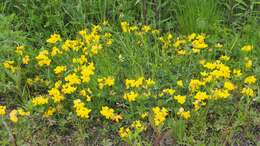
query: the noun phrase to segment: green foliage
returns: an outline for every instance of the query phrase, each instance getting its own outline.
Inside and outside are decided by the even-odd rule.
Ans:
[[[225,6],[225,11],[224,15],[225,15],[224,19],[225,23],[235,29],[242,29],[244,25],[256,22],[259,23],[260,21],[260,4],[258,0],[221,0],[221,3],[224,8]]]
[[[15,31],[16,25],[13,24],[14,18],[15,20],[15,15],[6,16],[2,15],[0,15],[0,31],[1,29],[0,38],[0,47],[1,45],[0,51],[1,57],[0,55],[0,60],[1,64],[5,59],[16,59],[12,54],[12,53],[17,45],[25,44],[26,43],[24,33],[20,31]],[[13,74],[9,71],[1,67],[0,68],[1,69],[0,76],[0,92],[1,98],[0,96],[0,101],[4,99],[5,98],[8,100],[12,99],[7,97],[14,97],[16,94],[21,96],[22,92],[21,81],[21,75],[19,71],[18,70],[17,74]],[[13,102],[12,101],[8,103],[10,104]]]
[[[179,31],[183,33],[188,34],[194,32],[207,32],[211,30],[214,26],[218,24],[221,16],[220,10],[216,1],[217,0],[176,0],[176,12],[175,10],[176,15],[176,19],[178,23]]]

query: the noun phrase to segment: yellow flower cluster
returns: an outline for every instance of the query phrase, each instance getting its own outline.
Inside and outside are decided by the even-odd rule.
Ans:
[[[41,96],[38,96],[32,99],[32,103],[34,106],[48,104],[48,100],[50,100],[48,98],[40,95]]]
[[[241,51],[246,52],[250,52],[253,48],[253,46],[251,45],[246,45],[242,47],[241,50]]]
[[[203,49],[208,47],[208,46],[205,42],[205,35],[203,34],[201,35],[196,35],[194,39],[192,39],[192,37],[189,38],[194,41],[191,42],[193,43],[192,44],[193,49],[197,49],[195,51],[198,49]]]
[[[17,109],[12,110],[9,115],[10,119],[13,123],[17,123],[18,121],[18,115],[23,116],[29,116],[30,114],[30,112],[25,112],[23,109],[19,108],[20,109],[15,110]]]
[[[102,106],[102,108],[100,112],[102,116],[103,115],[106,119],[109,119],[113,121],[118,122],[121,120],[122,120],[122,116],[114,113],[114,109],[110,108],[107,106]]]
[[[186,100],[186,96],[178,95],[174,96],[174,99],[177,100],[178,103],[183,104],[184,104]]]
[[[17,46],[15,52],[20,56],[22,56],[22,63],[26,65],[27,64],[29,64],[30,59],[29,55],[25,55],[24,52],[25,54],[24,49],[25,51],[25,46],[21,45],[22,46]]]
[[[188,120],[190,117],[190,111],[185,111],[184,108],[181,107],[177,113],[177,115],[179,115],[186,120]]]
[[[92,96],[91,98],[92,90],[91,92],[90,88],[86,89],[82,89],[80,92],[80,95],[86,98],[86,101],[91,101]]]
[[[91,109],[86,108],[84,103],[79,99],[76,99],[73,101],[74,105],[73,106],[75,109],[77,116],[81,118],[89,118],[89,114],[91,111]]]
[[[48,86],[50,82],[48,81],[50,80],[46,80],[37,75],[38,76],[36,76],[33,78],[27,78],[26,83],[30,86],[34,85],[35,84],[40,85],[38,84],[42,84]]]
[[[136,25],[130,25],[128,22],[124,21],[120,23],[121,25],[122,32],[127,33],[133,33],[138,35],[142,35],[142,34],[151,32],[153,34],[159,34],[160,32],[159,30],[155,29],[154,30],[151,26],[147,25],[138,26]]]
[[[57,66],[54,70],[55,75],[56,74],[59,74],[65,71],[66,71],[66,66]]]
[[[209,98],[209,94],[208,96],[206,92],[202,92],[200,91],[196,93],[194,97],[195,99],[199,101],[203,101]]]
[[[93,75],[94,75],[95,67],[93,62],[92,62],[88,64],[88,66],[85,65],[81,67],[81,72],[80,72],[82,76],[81,78],[83,83],[88,83],[90,80],[90,76]]]
[[[40,67],[45,66],[43,65],[49,66],[51,62],[51,60],[48,56],[49,53],[48,50],[41,50],[43,51],[39,52],[38,56],[34,57],[37,59],[38,63],[38,64]]]
[[[191,81],[190,79],[189,88],[192,92],[193,92],[200,88],[200,87],[205,85],[205,83],[200,81],[201,80],[196,79],[192,79]]]
[[[245,84],[252,84],[256,83],[256,77],[254,76],[249,76],[245,78],[244,81]]]
[[[250,97],[254,96],[254,90],[249,87],[244,87],[241,92],[242,94],[248,96],[252,96]]]
[[[54,102],[57,103],[58,103],[65,99],[65,96],[61,93],[59,89],[60,85],[55,84],[57,85],[56,86],[52,88],[48,91],[51,98],[51,100],[52,98]],[[60,83],[58,82],[57,82],[58,84]]]
[[[22,46],[17,46],[15,52],[16,53],[19,55],[23,55],[23,54],[25,47],[26,46],[20,45]]]
[[[9,70],[13,73],[15,73],[16,69],[17,70],[15,66],[14,65],[15,62],[10,60],[7,60],[3,62],[3,67],[8,70]]]
[[[118,133],[121,138],[127,138],[131,133],[131,131],[129,127],[126,128],[122,127],[120,128]]]
[[[28,55],[25,55],[22,59],[23,64],[29,64],[30,58]]]
[[[139,120],[134,120],[136,121],[133,121],[129,127],[120,127],[118,133],[120,137],[124,139],[125,138],[127,138],[131,136],[131,135],[135,135],[140,133],[146,129],[145,125]]]
[[[142,86],[144,82],[144,77],[141,77],[136,80],[126,79],[125,81],[125,85],[127,89],[132,88],[138,88]]]
[[[43,117],[46,118],[53,116],[53,115],[56,111],[56,109],[52,107],[51,107],[47,109],[48,110],[44,112]]]
[[[158,38],[162,43],[162,48],[165,49],[174,49],[175,52],[176,50],[177,55],[184,55],[194,53],[200,53],[201,50],[207,48],[208,48],[208,44],[205,41],[206,35],[204,34],[200,34],[192,33],[191,35],[185,36],[181,38],[180,37],[174,38],[172,34],[169,33],[164,36]],[[192,46],[192,48],[190,49],[184,49],[182,48],[187,48],[183,46]]]
[[[165,88],[167,89],[163,89],[162,93],[164,94],[173,95],[176,91],[176,90],[169,88]]]
[[[164,124],[162,123],[166,120],[166,116],[168,115],[168,110],[166,108],[162,107],[163,108],[157,107],[153,107],[155,108],[152,108],[153,113],[153,117],[155,126],[160,126],[158,125]]]
[[[55,34],[55,33],[51,35],[49,39],[47,39],[47,42],[53,44],[59,41],[62,41],[61,36],[59,34]]]
[[[139,95],[140,94],[133,92],[135,91],[130,91],[132,92],[128,92],[123,95],[123,98],[128,101],[131,102],[136,100],[136,99]]]
[[[103,77],[105,78],[98,79],[99,87],[101,89],[105,88],[103,87],[105,86],[112,87],[115,83],[115,81],[113,77]]]
[[[4,106],[0,105],[0,115],[5,115],[6,113],[6,106]]]
[[[234,95],[238,98],[244,96],[254,97],[256,95],[257,83],[257,75],[253,74],[254,70],[252,69],[255,58],[251,57],[251,53],[246,53],[247,58],[242,58],[242,64],[237,65],[230,51],[224,51],[224,45],[217,43],[210,46],[212,43],[206,40],[207,35],[193,33],[187,36],[174,37],[173,34],[169,33],[159,36],[159,31],[147,25],[139,26],[131,25],[126,22],[121,22],[121,28],[125,36],[130,36],[132,32],[137,39],[136,44],[141,47],[146,43],[146,35],[160,41],[159,51],[165,60],[177,57],[170,62],[171,66],[180,65],[188,59],[192,66],[196,66],[196,71],[192,70],[191,78],[187,77],[182,79],[186,74],[180,75],[182,72],[176,74],[176,78],[174,77],[169,80],[157,79],[159,84],[149,77],[159,77],[156,75],[143,72],[144,76],[139,76],[133,79],[127,78],[122,81],[121,74],[115,73],[118,80],[111,76],[101,76],[103,70],[99,68],[100,64],[99,59],[112,43],[113,35],[100,25],[93,25],[91,29],[85,29],[79,32],[79,36],[74,39],[62,40],[60,35],[55,33],[47,40],[47,48],[36,52],[36,57],[31,61],[29,56],[23,46],[18,46],[15,51],[19,56],[19,62],[8,60],[3,61],[3,67],[14,73],[17,70],[24,70],[24,68],[20,68],[21,60],[23,64],[28,64],[35,67],[35,71],[27,77],[26,82],[30,89],[36,89],[37,93],[40,92],[42,96],[38,96],[30,100],[33,106],[32,111],[27,112],[18,108],[11,111],[9,117],[12,122],[18,122],[19,116],[29,116],[30,113],[40,112],[44,118],[57,118],[59,114],[70,114],[72,109],[77,117],[85,119],[89,118],[101,123],[100,115],[106,119],[113,121],[111,124],[118,128],[118,133],[121,138],[130,138],[145,130],[150,121],[159,129],[167,119],[175,118],[190,119],[192,113],[199,112],[200,108],[212,100],[222,100],[223,102]],[[248,52],[253,51],[253,46],[247,45],[240,49],[244,52]],[[0,106],[0,115],[4,117],[6,113],[6,106]],[[207,58],[212,54],[205,54],[216,51],[222,52],[214,58]],[[90,112],[97,113],[101,113],[90,118]],[[125,123],[130,123],[128,126],[118,127]],[[183,55],[193,55],[188,57]],[[175,81],[167,83],[173,79]],[[101,90],[105,88],[109,90]]]
[[[146,128],[143,123],[139,120],[136,120],[132,122],[131,127],[140,132],[141,132],[146,129]]]

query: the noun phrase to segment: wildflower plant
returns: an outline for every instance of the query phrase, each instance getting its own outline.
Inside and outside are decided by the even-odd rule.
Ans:
[[[151,126],[159,135],[166,128],[170,126],[172,121],[180,120],[189,123],[199,113],[208,108],[217,101],[223,103],[235,98],[251,100],[256,97],[257,77],[254,72],[254,57],[250,52],[254,51],[253,46],[247,45],[232,51],[241,51],[248,53],[245,58],[234,57],[231,51],[227,52],[220,43],[207,41],[209,35],[195,33],[185,36],[176,36],[171,33],[163,33],[147,25],[132,25],[127,22],[120,22],[121,30],[118,34],[113,32],[109,24],[103,23],[79,31],[75,38],[64,39],[56,32],[46,40],[46,45],[41,48],[36,49],[35,53],[28,53],[29,47],[20,45],[13,51],[20,59],[8,58],[2,62],[2,68],[15,75],[19,70],[27,72],[23,76],[23,84],[31,91],[23,107],[10,108],[0,104],[0,117],[6,117],[7,121],[18,124],[21,118],[38,116],[43,119],[55,119],[58,123],[61,117],[70,120],[80,121],[81,125],[88,124],[107,128],[129,144],[134,144]],[[147,51],[152,57],[143,56],[148,62],[137,64],[138,60],[133,59],[138,52],[120,53],[124,55],[125,59],[114,59],[118,56],[112,56],[114,49],[118,47],[114,38],[127,37],[132,38],[140,53]],[[119,70],[108,71],[113,65],[108,66],[101,63],[106,56],[110,56]],[[157,43],[156,50],[145,50],[147,46],[151,47]],[[130,71],[137,68],[143,68],[139,70]],[[126,67],[137,66],[136,68],[126,68]],[[164,71],[164,66],[170,69]],[[131,74],[137,72],[141,74]],[[221,55],[217,56],[218,51]]]

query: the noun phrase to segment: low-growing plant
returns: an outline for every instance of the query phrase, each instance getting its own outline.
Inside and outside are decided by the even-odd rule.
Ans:
[[[41,48],[33,49],[25,44],[19,43],[17,47],[11,51],[12,55],[4,57],[1,67],[5,74],[16,75],[20,72],[20,86],[23,94],[17,92],[11,105],[8,96],[0,107],[1,122],[11,128],[0,129],[6,134],[4,140],[8,139],[6,131],[10,132],[10,136],[15,138],[11,141],[19,145],[26,144],[36,144],[35,139],[42,140],[41,144],[47,141],[57,144],[62,143],[64,135],[70,137],[62,144],[86,145],[99,143],[94,139],[98,134],[97,140],[109,145],[111,140],[113,144],[144,145],[182,144],[187,145],[206,144],[230,144],[236,139],[235,134],[243,132],[235,128],[241,125],[246,128],[250,129],[258,125],[247,126],[248,120],[254,116],[257,117],[252,106],[258,95],[259,90],[256,72],[257,60],[255,45],[242,43],[238,44],[236,40],[229,45],[219,42],[217,38],[212,39],[206,34],[193,33],[188,35],[181,35],[177,37],[171,32],[164,33],[147,25],[132,25],[125,21],[120,23],[121,27],[120,31],[110,26],[108,22],[104,22],[79,31],[74,38],[64,38],[56,32],[49,37]],[[27,137],[21,139],[21,127],[26,127]],[[222,137],[220,130],[229,136],[222,141],[213,137]],[[233,124],[232,119],[241,122]],[[50,138],[40,132],[45,131]],[[229,118],[221,120],[221,116]],[[250,138],[251,142],[255,143],[254,139]],[[13,81],[9,77],[7,81]],[[18,100],[21,104],[16,104]],[[4,103],[9,103],[8,107]],[[229,131],[229,127],[234,128]]]

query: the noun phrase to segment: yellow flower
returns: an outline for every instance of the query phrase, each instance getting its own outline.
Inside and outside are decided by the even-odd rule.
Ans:
[[[32,103],[34,106],[47,104],[48,102],[48,98],[41,96],[37,96],[39,97],[36,97],[32,99]]]
[[[185,111],[184,108],[181,107],[177,113],[177,115],[179,115],[186,120],[188,120],[190,117],[190,111]]]
[[[114,115],[112,118],[112,120],[116,122],[117,123],[121,120],[123,119],[121,115]]]
[[[242,74],[240,69],[234,69],[233,72],[234,75],[239,77],[239,76],[243,75]]]
[[[11,111],[9,115],[10,116],[10,120],[14,123],[17,123],[18,121],[17,113],[18,115],[17,109],[16,111],[15,109]]]
[[[57,82],[56,80],[54,87],[57,88],[61,87],[62,82],[63,81],[59,80]]]
[[[102,49],[102,45],[100,44],[96,44],[98,45],[93,45],[91,49],[91,51],[95,56],[97,54],[100,49]]]
[[[34,57],[37,59],[38,63],[38,64],[40,67],[45,65],[49,66],[51,62],[51,59],[48,58],[48,54],[49,54],[48,50],[44,50],[40,52],[39,52],[38,56]]]
[[[196,100],[201,101],[208,99],[209,97],[206,92],[199,92],[201,91],[197,92],[195,96],[194,97]]]
[[[0,105],[0,116],[3,115],[7,114],[6,113],[6,106],[4,106]]]
[[[54,88],[53,88],[48,91],[48,92],[51,97],[54,101],[56,103],[57,103],[65,99],[65,98],[61,93],[59,90],[60,89]]]
[[[99,88],[102,89],[103,89],[104,86],[112,87],[114,85],[115,81],[113,77],[103,77],[105,78],[98,79],[99,84]]]
[[[100,112],[102,116],[103,115],[106,119],[114,120],[112,121],[119,122],[121,119],[122,121],[122,116],[114,113],[114,109],[110,108],[107,106],[102,106],[102,108]]]
[[[78,88],[73,86],[69,83],[65,83],[67,84],[62,85],[62,92],[65,94],[70,94],[74,93],[77,89]]]
[[[51,51],[51,56],[53,56],[53,57],[57,55],[58,54],[62,54],[61,50],[60,50],[56,47],[54,46]]]
[[[194,53],[198,53],[196,54],[200,53],[200,49],[192,48],[192,52]]]
[[[150,87],[155,85],[155,81],[149,78],[150,79],[145,80],[147,86]]]
[[[191,41],[194,39],[195,39],[195,38],[197,34],[195,33],[193,33],[188,36],[188,40]]]
[[[52,107],[51,107],[47,109],[48,110],[44,112],[43,117],[46,118],[51,117],[56,111],[56,109]]]
[[[28,55],[27,55],[25,56],[24,56],[22,60],[23,64],[29,64],[30,59]]]
[[[245,78],[244,83],[249,84],[254,84],[256,81],[256,77],[254,76],[249,76]]]
[[[81,90],[80,93],[80,95],[85,97],[86,99],[86,101],[91,101],[91,97],[92,98],[90,95],[92,92],[89,88],[85,90]]]
[[[218,48],[222,48],[224,46],[222,44],[218,43],[214,45],[216,46],[214,47]]]
[[[59,34],[55,34],[55,33],[51,35],[49,39],[47,39],[47,42],[53,44],[59,41],[62,41],[61,36]]]
[[[6,69],[11,70],[11,71],[13,74],[16,70],[15,66],[14,68],[14,63],[16,62],[13,61],[7,60],[3,62],[3,67]]]
[[[166,88],[165,90],[164,88],[162,92],[166,94],[173,95],[176,91],[175,90],[170,88]]]
[[[121,22],[121,28],[123,32],[130,32],[129,26],[128,22]]]
[[[143,119],[147,117],[149,115],[147,114],[149,113],[145,112],[141,114],[141,118]]]
[[[186,96],[177,95],[173,97],[175,98],[173,99],[177,100],[178,103],[183,104],[184,104],[186,100]]]
[[[82,83],[81,82],[80,78],[75,74],[77,73],[72,73],[74,74],[70,74],[66,76],[64,80],[68,82],[69,82],[70,85],[78,84]]]
[[[124,99],[129,101],[130,102],[135,101],[138,96],[139,96],[138,93],[136,93],[132,91],[128,93],[125,93],[123,97]]]
[[[83,118],[89,118],[89,114],[91,111],[91,109],[86,108],[84,103],[79,99],[77,99],[73,101],[74,105],[73,107],[75,108],[76,113],[78,117]]]
[[[230,91],[234,90],[236,88],[234,84],[232,82],[228,81],[227,80],[224,84],[224,88],[225,88]]]
[[[125,85],[127,89],[132,88],[138,88],[142,86],[144,82],[144,77],[141,77],[136,80],[132,80],[128,79],[125,80]]]
[[[129,136],[131,133],[130,129],[128,128],[120,127],[122,128],[120,128],[118,133],[121,138],[125,138]]]
[[[65,71],[66,71],[66,66],[57,66],[54,70],[55,75],[56,74],[59,74]]]
[[[245,67],[248,69],[252,68],[253,64],[252,60],[248,59],[247,59],[245,63]]]
[[[94,75],[95,67],[93,62],[92,62],[87,66],[85,65],[81,67],[81,76],[82,74],[81,78],[83,83],[88,83],[90,80],[90,76],[93,75]]]
[[[204,39],[197,39],[199,40],[194,40],[192,43],[192,47],[195,49],[201,49],[209,47],[208,46],[204,41]]]
[[[144,124],[141,124],[143,123],[139,120],[136,120],[132,122],[131,127],[134,128],[135,128],[135,130],[139,131],[137,132],[142,132],[145,128]]]
[[[18,108],[18,110],[17,110],[19,115],[24,116],[29,116],[30,114],[30,112],[25,112],[22,108]]]
[[[182,80],[178,80],[177,82],[177,86],[181,87],[185,86],[183,84],[183,81]]]
[[[102,106],[101,112],[100,110],[101,115],[105,116],[106,119],[111,119],[114,115],[114,109],[110,108],[106,106]]]
[[[254,92],[253,89],[249,88],[250,87],[247,87],[243,88],[241,92],[242,94],[248,96],[252,96],[250,97],[254,96]]]
[[[220,60],[226,61],[230,60],[230,57],[226,55],[222,55],[220,58]]]
[[[22,45],[23,46],[18,46],[16,47],[16,51],[15,52],[20,55],[22,55],[25,47]]]
[[[194,106],[195,111],[199,110],[201,106],[200,105],[200,101],[196,100],[193,102],[192,103]]]
[[[213,96],[215,99],[219,99],[228,98],[226,97],[230,96],[230,94],[228,90],[222,89],[215,89],[213,92]]]
[[[207,62],[206,61],[205,59],[201,59],[200,61],[199,59],[199,64],[203,65]]]
[[[182,49],[180,50],[178,50],[177,53],[179,55],[185,55],[187,53],[186,50]]]
[[[253,46],[251,45],[246,45],[242,47],[241,50],[241,51],[246,52],[250,52],[253,48]]]
[[[166,115],[167,117],[168,113],[167,109],[163,107],[160,109],[160,107],[154,107],[153,109],[152,107],[154,122],[155,126],[159,126],[160,125],[166,120]]]
[[[152,29],[149,25],[143,25],[141,29],[143,30],[141,31],[148,32]]]
[[[204,85],[204,83],[199,80],[195,79],[192,79],[191,81],[190,79],[189,88],[192,92],[197,90],[197,88],[198,90],[200,86]]]

